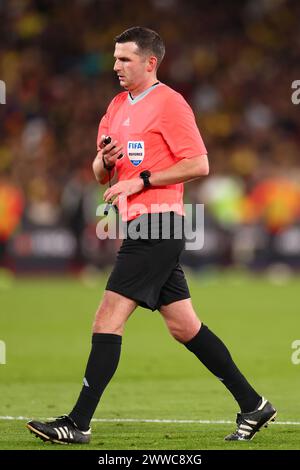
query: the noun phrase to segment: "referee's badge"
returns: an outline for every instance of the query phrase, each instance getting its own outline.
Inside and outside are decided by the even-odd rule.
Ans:
[[[128,141],[127,146],[127,154],[129,159],[134,166],[137,166],[143,161],[145,153],[145,148],[144,141]]]

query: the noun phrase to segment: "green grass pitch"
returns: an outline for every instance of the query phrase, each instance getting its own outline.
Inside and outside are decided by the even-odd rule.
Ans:
[[[90,446],[65,446],[46,444],[32,436],[25,427],[25,419],[8,419],[8,417],[51,417],[69,412],[80,390],[86,361],[90,349],[91,323],[105,284],[105,276],[87,280],[65,278],[13,280],[2,278],[0,282],[0,339],[6,343],[6,365],[0,365],[0,449],[72,449],[76,448],[105,450],[120,449],[173,449],[177,450],[198,449],[300,449],[300,413],[299,401],[300,381],[300,366],[292,363],[292,342],[300,337],[300,316],[299,301],[300,279],[296,277],[277,285],[264,278],[235,272],[210,276],[188,276],[194,306],[200,318],[226,343],[239,367],[258,391],[270,399],[278,409],[278,423],[257,434],[253,441],[232,443],[224,442],[223,437],[235,428],[234,424],[223,424],[217,421],[234,421],[238,406],[222,384],[212,376],[196,358],[170,336],[159,313],[138,308],[128,322],[123,340],[122,353],[118,370],[103,396],[95,416],[100,421],[93,422],[93,437]],[[207,420],[209,423],[180,422],[182,420]],[[162,420],[173,420],[178,422],[162,422]],[[148,419],[158,422],[142,422]]]

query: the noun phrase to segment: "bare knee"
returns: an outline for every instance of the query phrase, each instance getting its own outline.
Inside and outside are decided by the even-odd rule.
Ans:
[[[125,320],[119,317],[118,314],[111,309],[108,309],[106,305],[100,304],[100,305],[96,312],[95,317],[93,324],[93,333],[108,333],[122,335],[124,330]]]
[[[186,299],[186,300],[175,302],[166,306],[162,306],[160,309],[160,313],[161,313],[166,323],[168,329],[170,333],[178,342],[182,343],[186,343],[189,341],[198,333],[201,326],[201,321],[197,316],[192,306],[190,299]]]
[[[93,333],[106,333],[123,335],[125,324],[130,315],[134,310],[136,306],[135,302],[120,295],[115,293],[106,291],[102,301],[97,309],[93,325]]]
[[[192,324],[185,325],[179,324],[167,324],[170,333],[173,337],[173,338],[179,342],[184,344],[188,342],[199,332],[201,325],[200,319],[199,321]]]

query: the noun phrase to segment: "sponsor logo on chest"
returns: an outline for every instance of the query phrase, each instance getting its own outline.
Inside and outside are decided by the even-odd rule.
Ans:
[[[145,150],[144,141],[128,141],[127,146],[127,154],[130,161],[134,166],[138,166],[143,160],[145,155]]]

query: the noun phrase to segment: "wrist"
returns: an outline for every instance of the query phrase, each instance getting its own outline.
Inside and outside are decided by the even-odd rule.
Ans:
[[[151,172],[149,170],[145,170],[141,172],[140,175],[139,175],[143,182],[144,189],[147,189],[151,187],[150,179],[151,175]]]
[[[105,158],[102,152],[102,158],[103,166],[105,170],[109,171],[113,170],[113,169],[115,166],[115,164],[109,165],[106,163]]]

